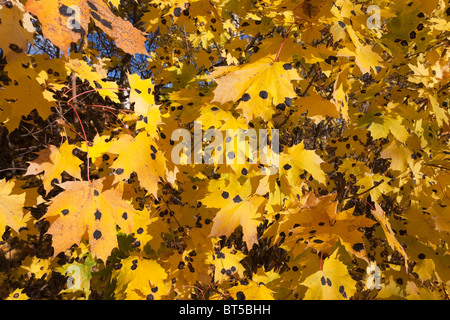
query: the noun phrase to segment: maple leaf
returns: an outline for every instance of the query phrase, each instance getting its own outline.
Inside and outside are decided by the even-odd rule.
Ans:
[[[228,290],[229,294],[236,300],[274,300],[273,291],[266,287],[263,282],[259,281],[258,282],[254,281],[242,281]]]
[[[237,180],[238,176],[234,176],[228,188],[222,188],[221,192],[215,192],[208,195],[201,202],[209,207],[220,208],[219,212],[217,212],[213,220],[213,224],[210,235],[218,237],[223,235],[228,236],[239,226],[242,226],[243,238],[250,250],[254,244],[258,242],[257,235],[257,228],[260,222],[258,220],[261,216],[259,208],[266,198],[258,195],[252,195],[252,186],[249,180],[241,185]]]
[[[316,0],[304,0],[299,4],[295,0],[290,2],[295,6],[293,12],[295,19],[300,22],[305,21],[303,20],[309,21],[313,21],[318,19],[318,18],[329,10],[332,4],[331,1],[325,0],[326,1]]]
[[[15,179],[7,181],[4,179],[0,181],[0,233],[4,232],[6,226],[8,226],[18,233],[22,227],[25,227],[29,216],[25,216],[24,206],[33,206],[39,199],[37,194],[27,194],[28,190],[24,190],[19,187],[23,184]]]
[[[29,162],[30,164],[25,174],[26,175],[36,175],[44,171],[43,183],[44,189],[49,192],[52,189],[54,184],[59,182],[63,172],[67,173],[73,177],[81,180],[81,174],[80,165],[84,162],[77,158],[73,153],[76,148],[74,145],[69,145],[66,140],[60,147],[59,150],[55,145],[50,145],[45,149],[38,152],[38,157],[33,161]]]
[[[253,245],[257,243],[257,228],[259,224],[258,220],[256,220],[260,215],[258,212],[260,206],[264,202],[265,198],[260,196],[253,196],[246,199],[241,199],[240,196],[236,196],[233,201],[233,202],[224,207],[218,212],[213,220],[213,226],[211,232],[211,236],[223,236],[221,235],[229,236],[239,225],[242,226],[243,235],[243,239],[246,243],[248,248],[251,249]]]
[[[133,216],[139,213],[129,203],[122,199],[123,193],[123,183],[119,183],[117,187],[105,189],[106,178],[91,181],[70,181],[57,185],[66,190],[53,198],[47,212],[43,218],[52,223],[47,233],[52,235],[54,251],[54,257],[61,252],[69,248],[74,244],[79,244],[82,238],[87,235],[92,253],[97,258],[105,262],[112,249],[117,246],[116,225],[124,232],[129,233],[133,232]]]
[[[14,60],[6,65],[5,70],[8,74],[8,76],[13,82],[4,88],[6,90],[0,90],[0,99],[1,105],[0,120],[10,132],[14,131],[19,125],[22,120],[22,116],[27,116],[35,109],[39,110],[39,114],[43,119],[47,119],[51,114],[51,107],[55,107],[53,95],[49,95],[44,86],[39,82],[39,78],[38,70],[34,68],[35,64],[32,58],[24,53],[19,53]],[[55,62],[55,67],[58,65]]]
[[[135,104],[134,107],[134,111],[138,114],[143,115],[147,115],[148,110],[149,106],[154,105],[155,103],[154,95],[153,94],[154,86],[151,79],[141,79],[140,75],[134,74],[128,74],[128,80],[131,88],[130,93],[130,102]]]
[[[144,130],[134,138],[129,135],[121,135],[118,140],[112,142],[111,146],[108,152],[119,155],[112,165],[119,180],[129,177],[131,173],[136,172],[139,178],[140,183],[150,193],[157,197],[158,188],[158,184],[160,177],[164,177],[165,173],[165,158],[161,151],[158,152],[158,145]]]
[[[158,128],[162,121],[161,113],[158,105],[155,104],[154,89],[154,85],[151,79],[142,79],[138,74],[128,74],[128,80],[131,88],[130,93],[130,101],[134,106],[134,110],[137,115],[139,115],[139,120],[136,127],[137,131],[143,127],[150,137],[155,138],[157,137]]]
[[[359,45],[354,51],[347,48],[342,49],[338,52],[338,56],[355,56],[355,61],[358,66],[363,74],[370,72],[372,70],[377,73],[377,67],[380,68],[383,66],[381,57],[377,53],[373,51],[372,45]]]
[[[298,116],[305,112],[307,112],[308,117],[317,118],[317,122],[326,119],[326,116],[338,118],[340,114],[335,104],[330,101],[323,98],[316,92],[310,92],[308,97],[303,97],[297,100],[295,104],[300,106],[297,112]]]
[[[450,280],[450,275],[448,272],[448,267],[450,264],[450,256],[444,253],[446,250],[442,248],[433,248],[419,241],[413,236],[402,236],[401,241],[406,244],[406,251],[408,252],[408,256],[415,260],[415,264],[413,268],[413,272],[417,273],[423,281],[430,280],[437,275],[441,278],[444,283]]]
[[[323,268],[306,278],[301,284],[308,287],[304,299],[307,300],[348,300],[356,293],[356,281],[352,279],[345,264],[339,260],[338,251],[340,249],[336,249],[333,254],[324,260]]]
[[[224,130],[228,129],[232,130],[241,129],[245,130],[247,127],[246,121],[242,119],[238,120],[233,116],[232,112],[220,109],[215,105],[211,105],[207,104],[198,109],[201,115],[195,120],[202,123],[203,128],[207,130],[207,129],[212,127],[218,130]],[[235,139],[236,135],[231,138]],[[226,132],[222,135],[226,136]]]
[[[108,151],[111,146],[109,137],[105,135],[101,135],[97,134],[94,138],[92,142],[87,142],[87,144],[84,140],[81,144],[81,149],[86,151],[88,147],[89,149],[89,157],[93,159],[94,159],[94,161],[102,157]]]
[[[447,196],[443,199],[439,199],[433,203],[432,207],[430,207],[429,211],[435,222],[436,226],[436,230],[448,232],[450,231],[450,227],[449,208],[450,202]]]
[[[317,254],[311,250],[304,250],[298,254],[299,250],[293,250],[288,263],[289,269],[287,272],[283,273],[281,277],[270,284],[269,288],[278,287],[283,288],[282,291],[274,290],[277,291],[275,295],[276,299],[292,295],[288,292],[305,292],[305,287],[301,283],[309,276],[318,271],[318,258]]]
[[[209,254],[207,262],[214,266],[214,281],[220,283],[228,279],[232,276],[238,277],[243,275],[245,270],[241,262],[245,257],[243,253],[234,249],[222,248],[221,250],[217,249]]]
[[[281,222],[277,234],[282,232],[286,235],[291,234],[285,241],[286,244],[302,242],[306,243],[306,248],[310,247],[322,252],[329,253],[334,247],[338,240],[343,244],[347,251],[360,258],[367,260],[367,255],[363,238],[363,233],[358,230],[359,228],[370,227],[376,222],[363,216],[354,216],[351,209],[340,212],[337,211],[336,193],[320,197],[310,194],[302,200],[306,202],[299,210],[296,202],[287,212],[283,214],[285,221]]]
[[[414,282],[410,281],[408,281],[406,289],[407,294],[406,299],[409,300],[441,300],[446,299],[440,295],[437,291],[431,291],[427,289],[422,287],[418,287]]]
[[[142,54],[147,55],[147,51],[145,47],[145,38],[143,33],[137,29],[128,21],[123,20],[115,15],[104,1],[96,0],[80,0],[76,1],[62,0],[29,0],[26,5],[26,10],[37,16],[42,25],[43,34],[49,39],[66,54],[72,42],[76,42],[87,34],[89,21],[92,19],[97,27],[101,29],[115,41],[116,45],[124,51],[132,55],[137,54]]]
[[[399,142],[405,143],[409,135],[403,123],[405,120],[400,115],[390,114],[384,114],[380,112],[372,112],[366,114],[359,119],[359,126],[369,126],[369,130],[371,134],[374,139],[387,138],[390,132]],[[388,109],[393,108],[395,104],[393,103],[388,103]]]
[[[127,299],[136,300],[147,300],[160,299],[163,295],[167,294],[170,288],[170,287],[164,283],[168,276],[164,269],[155,260],[149,259],[134,254],[113,265],[113,279],[117,280],[116,291],[119,296],[123,296]]]
[[[105,61],[100,61],[99,63],[90,65],[87,62],[83,61],[83,56],[79,54],[72,53],[70,59],[65,63],[65,67],[70,75],[71,72],[75,73],[80,79],[89,81],[89,84],[94,88],[103,88],[109,90],[98,90],[98,92],[103,98],[109,97],[113,101],[119,103],[120,101],[116,93],[118,89],[117,83],[110,81],[104,81],[108,76],[107,66],[105,65]]]
[[[392,187],[388,184],[389,178],[385,176],[380,175],[379,173],[375,174],[365,172],[358,180],[358,181],[355,185],[360,187],[363,192],[368,192],[368,193],[374,201],[380,201],[383,199],[383,195],[387,195],[392,192]]]
[[[371,212],[380,224],[384,232],[387,241],[389,245],[392,249],[396,250],[401,253],[405,260],[405,267],[408,271],[408,258],[404,248],[397,239],[389,221],[380,205],[377,203],[375,203],[375,210]]]
[[[9,61],[11,61],[16,53],[24,51],[26,52],[28,48],[28,43],[32,43],[33,38],[32,33],[35,31],[30,20],[31,16],[25,12],[23,4],[16,0],[12,0],[4,5],[0,4],[0,47],[2,48],[3,54],[7,59]]]
[[[188,285],[194,282],[205,283],[210,282],[212,278],[208,274],[211,266],[204,261],[207,257],[204,251],[206,247],[210,247],[211,241],[205,238],[204,237],[201,242],[196,242],[195,246],[191,246],[194,243],[190,242],[189,248],[195,248],[191,250],[185,250],[182,254],[176,252],[162,262],[161,265],[167,272],[169,279],[177,278],[177,287],[176,292],[179,294],[186,295],[186,298],[192,298],[188,292],[192,293],[193,290],[188,290],[186,291],[181,288],[185,285]]]
[[[271,55],[260,59],[254,62],[242,65],[243,66],[219,67],[209,75],[218,85],[214,92],[214,98],[211,102],[218,102],[222,104],[231,101],[235,102],[239,100],[238,108],[242,109],[244,115],[249,122],[254,118],[260,116],[263,120],[268,121],[274,113],[274,106],[282,104],[291,105],[291,100],[296,94],[290,82],[300,80],[300,76],[290,63],[282,62],[274,60],[275,56]]]
[[[290,184],[294,185],[298,185],[302,182],[300,176],[306,171],[312,175],[315,179],[321,183],[325,183],[326,179],[325,174],[319,165],[324,162],[315,152],[314,150],[305,150],[303,140],[302,142],[290,148],[284,148],[288,149],[280,155],[280,176],[286,176]]]
[[[28,300],[30,299],[26,293],[25,293],[23,289],[22,289],[19,288],[10,293],[10,295],[5,299],[8,300],[14,300],[19,301],[24,300]]]
[[[23,275],[28,274],[29,279],[30,278],[34,275],[34,277],[38,278],[45,278],[49,277],[48,270],[50,267],[51,261],[48,259],[41,259],[35,256],[33,257],[28,256],[23,262],[20,268],[21,269],[18,273],[19,275]]]
[[[437,122],[439,126],[443,126],[445,122],[446,125],[450,124],[450,116],[448,111],[441,107],[436,98],[434,95],[430,94],[428,97],[434,113],[436,117]]]
[[[397,141],[392,141],[389,145],[382,150],[380,156],[383,158],[391,158],[391,164],[390,169],[398,171],[405,172],[408,167],[413,168],[413,160],[411,157],[411,153],[408,153],[408,149],[401,146]]]

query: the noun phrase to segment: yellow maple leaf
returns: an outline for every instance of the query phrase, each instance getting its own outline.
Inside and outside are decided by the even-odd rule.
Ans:
[[[22,264],[19,269],[19,273],[20,275],[28,273],[30,278],[31,278],[32,273],[38,279],[43,277],[44,275],[46,279],[49,275],[49,270],[51,262],[49,259],[42,259],[35,256],[34,257],[28,256],[22,262]]]
[[[158,185],[159,179],[165,175],[165,158],[161,151],[157,149],[158,145],[144,130],[134,138],[129,135],[121,135],[118,140],[113,142],[108,152],[119,155],[112,165],[118,178],[116,180],[121,180],[129,177],[132,172],[136,172],[142,186],[146,188],[148,192],[157,197]]]
[[[273,292],[261,282],[251,281],[241,282],[227,290],[235,300],[274,300]]]
[[[406,299],[409,300],[422,300],[420,301],[429,300],[444,300],[445,298],[441,293],[436,290],[435,291],[431,291],[427,288],[423,287],[419,287],[412,281],[408,281],[406,287],[406,294],[407,292]]]
[[[435,96],[433,94],[429,94],[428,97],[437,121],[438,124],[441,128],[444,124],[444,123],[448,125],[450,122],[450,115],[448,111],[441,107]]]
[[[220,283],[227,280],[232,276],[239,277],[243,276],[245,269],[241,263],[241,261],[246,257],[243,253],[234,249],[226,248],[217,249],[209,254],[207,262],[214,266],[214,282]]]
[[[20,188],[20,182],[14,179],[7,181],[4,179],[0,181],[0,235],[4,232],[6,226],[8,226],[18,233],[21,228],[26,226],[26,222],[30,217],[24,215],[24,206],[33,206],[32,200],[36,201],[38,198],[36,193],[35,199],[30,199],[25,190]]]
[[[5,299],[8,300],[18,300],[16,301],[23,300],[28,300],[30,299],[27,294],[23,292],[24,290],[19,288],[10,293],[10,295]]]
[[[257,243],[257,228],[260,222],[256,219],[260,216],[259,208],[266,198],[259,196],[253,196],[247,199],[242,199],[238,196],[236,196],[233,201],[219,211],[213,220],[213,226],[211,232],[211,236],[223,236],[221,235],[229,236],[239,225],[242,226],[243,235],[243,239],[246,243],[250,251],[254,243]]]
[[[130,93],[130,101],[135,104],[134,107],[135,112],[140,115],[147,115],[149,107],[150,106],[155,104],[155,101],[153,93],[154,85],[151,79],[143,79],[137,74],[128,74],[128,80],[131,88]]]
[[[389,221],[380,205],[377,203],[375,203],[375,210],[371,212],[380,224],[384,232],[387,241],[389,245],[392,249],[396,250],[401,253],[405,260],[405,267],[408,271],[408,258],[405,250],[396,237],[394,232]]]
[[[302,200],[306,201],[305,205],[299,210],[297,203],[292,204],[292,207],[283,213],[283,219],[277,231],[277,234],[283,233],[286,235],[291,234],[286,239],[284,243],[287,245],[301,242],[306,244],[305,248],[312,248],[327,253],[334,248],[337,241],[340,241],[348,252],[360,258],[367,260],[365,246],[363,238],[364,234],[358,230],[359,228],[370,227],[376,222],[363,216],[356,216],[352,214],[352,209],[339,212],[337,210],[336,194],[331,194],[317,198],[314,194],[310,194]]]
[[[30,19],[31,17],[29,13],[25,12],[23,4],[17,0],[13,0],[3,5],[0,2],[0,46],[2,49],[3,54],[7,59],[9,63],[15,54],[16,53],[22,51],[26,52],[28,48],[28,43],[33,43],[33,35],[34,29]]]
[[[27,116],[35,109],[39,110],[39,114],[43,119],[47,119],[52,114],[51,107],[55,106],[53,94],[49,95],[49,93],[39,81],[39,75],[37,71],[33,66],[35,66],[32,57],[21,52],[14,60],[5,66],[5,70],[13,82],[9,85],[4,87],[5,90],[0,90],[0,101],[1,107],[0,118],[0,122],[3,122],[6,127],[11,132],[18,128],[23,116]],[[55,67],[58,63],[54,63]]]
[[[44,188],[47,192],[52,189],[54,184],[59,182],[63,172],[67,173],[73,177],[81,180],[81,173],[80,166],[83,162],[74,155],[73,152],[77,146],[71,145],[70,146],[66,140],[59,148],[53,145],[49,145],[46,149],[39,151],[38,158],[28,163],[30,164],[25,174],[26,175],[36,175],[44,171],[43,178],[43,184]]]
[[[170,286],[164,283],[168,276],[166,272],[157,261],[151,259],[147,259],[136,254],[133,254],[117,263],[113,267],[113,279],[117,279],[116,294],[120,297],[131,300],[148,300],[159,299],[170,291]]]
[[[302,142],[290,148],[284,148],[288,149],[280,155],[280,176],[286,176],[290,184],[294,185],[298,185],[302,182],[300,176],[306,171],[312,175],[312,177],[321,183],[326,183],[326,178],[325,174],[319,165],[324,161],[312,150],[305,150],[303,140]]]
[[[69,75],[72,72],[76,74],[79,78],[88,81],[92,88],[102,89],[106,90],[98,90],[99,95],[103,97],[108,97],[114,102],[119,103],[120,101],[116,93],[118,90],[118,86],[116,82],[110,81],[104,81],[108,76],[108,72],[106,67],[104,66],[104,62],[97,64],[90,65],[83,60],[83,56],[80,54],[74,54],[74,52],[65,64],[66,69]]]
[[[393,141],[381,151],[380,156],[382,158],[390,158],[391,162],[390,169],[401,172],[405,172],[408,166],[412,168],[414,165],[413,160],[411,157],[412,152],[406,147],[400,145],[397,141]]]
[[[154,85],[151,79],[142,79],[138,74],[128,74],[128,80],[131,88],[129,97],[132,104],[134,104],[134,109],[136,116],[132,115],[124,117],[124,120],[134,120],[139,117],[136,127],[137,131],[143,127],[152,138],[156,138],[159,126],[162,122],[161,112],[159,106],[155,104],[154,89]]]
[[[54,256],[69,248],[74,244],[79,244],[84,235],[87,234],[92,254],[105,262],[114,247],[117,247],[116,224],[124,233],[132,233],[133,229],[133,216],[139,213],[129,203],[122,199],[123,191],[123,183],[119,183],[117,187],[105,189],[103,184],[108,182],[103,178],[91,182],[85,181],[69,181],[58,185],[65,190],[53,198],[47,212],[43,218],[47,219],[51,223],[48,233],[52,235],[54,251]]]
[[[355,185],[361,187],[361,192],[368,192],[374,201],[380,201],[383,199],[383,195],[389,194],[393,189],[388,183],[391,179],[378,173],[374,174],[370,172],[364,172],[358,179]],[[370,189],[370,191],[366,190]]]
[[[345,264],[339,260],[338,253],[338,249],[336,249],[332,255],[324,260],[323,268],[306,278],[301,284],[308,287],[304,299],[307,300],[348,300],[356,293],[356,281],[352,279]]]
[[[328,100],[323,98],[315,92],[310,92],[308,97],[302,97],[296,101],[296,105],[299,105],[298,113],[299,115],[303,113],[307,112],[307,116],[315,119],[319,122],[327,118],[326,116],[338,118],[340,113],[335,104]]]
[[[337,56],[355,57],[355,61],[358,66],[363,74],[370,72],[372,70],[377,73],[377,67],[381,67],[384,65],[382,64],[383,60],[379,54],[373,51],[373,46],[369,45],[358,45],[353,51],[347,47],[343,48],[344,49],[339,50]]]
[[[447,232],[449,232],[450,230],[450,202],[448,197],[444,197],[443,199],[438,199],[437,201],[433,201],[433,206],[429,209],[430,213],[434,220],[436,224],[436,230]],[[448,177],[447,179],[446,178],[448,184]]]
[[[241,66],[219,67],[209,75],[218,85],[214,92],[214,98],[211,102],[217,102],[223,104],[230,101],[235,102],[239,100],[238,108],[242,109],[245,118],[249,121],[259,116],[265,121],[269,120],[274,113],[274,106],[281,104],[285,104],[289,106],[292,98],[297,96],[291,83],[291,81],[301,80],[297,72],[290,63],[280,62],[274,60],[275,56],[271,55]]]
[[[406,143],[406,141],[409,136],[409,134],[404,125],[405,119],[399,115],[394,114],[393,112],[389,112],[389,109],[395,107],[396,104],[390,102],[387,107],[388,109],[386,114],[379,112],[373,113],[375,112],[368,113],[363,116],[359,119],[359,126],[369,126],[369,130],[371,134],[374,139],[379,139],[388,137],[390,132],[399,142]]]

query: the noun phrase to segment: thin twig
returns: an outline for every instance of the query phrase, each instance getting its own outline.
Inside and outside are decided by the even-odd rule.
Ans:
[[[377,182],[370,188],[358,194],[351,196],[348,197],[343,199],[343,200],[350,199],[359,199],[362,195],[367,193],[374,189],[380,185],[384,182],[384,179],[380,180],[382,181]]]
[[[0,172],[8,171],[12,171],[19,170],[27,171],[27,169],[23,168],[7,168],[5,169],[1,169]]]
[[[434,167],[445,170],[450,170],[450,168],[444,166],[433,164],[426,163],[423,165],[425,165],[429,166]]]

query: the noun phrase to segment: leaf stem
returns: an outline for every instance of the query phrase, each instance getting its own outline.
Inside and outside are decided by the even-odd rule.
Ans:
[[[76,109],[73,104],[70,103],[73,101],[77,101],[76,99],[81,96],[92,92],[96,92],[99,90],[119,90],[128,91],[131,89],[117,88],[101,88],[97,89],[94,89],[88,90],[74,96],[66,102],[72,108],[76,115],[80,124],[86,145],[87,159],[87,169],[86,167],[87,175],[87,179],[89,183],[91,183],[90,176],[90,166],[89,147],[89,141],[88,141],[86,133],[80,117]]]
[[[286,39],[291,30],[295,24],[296,23],[292,23],[287,31],[284,36],[281,44],[277,53],[275,60],[275,62],[278,62],[279,56],[281,52],[284,45]]]
[[[27,171],[27,169],[23,168],[8,168],[4,169],[1,169],[0,172],[9,171],[20,170]]]

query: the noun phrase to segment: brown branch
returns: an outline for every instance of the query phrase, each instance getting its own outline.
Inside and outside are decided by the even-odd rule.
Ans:
[[[384,179],[383,179],[380,181],[375,183],[375,185],[368,189],[358,194],[344,198],[343,200],[350,199],[357,199],[361,196],[369,192],[374,189],[380,185],[384,182]]]
[[[438,90],[438,94],[443,91],[450,87],[450,82],[447,83],[447,84],[442,87],[442,88]]]
[[[258,33],[257,33],[243,51],[248,52],[254,45],[256,41],[261,35],[261,34],[258,30]]]
[[[432,164],[427,163],[423,164],[429,166],[434,167],[445,170],[449,170],[450,172],[450,168],[444,166],[433,164]]]
[[[445,300],[449,300],[450,299],[445,287],[445,285],[442,281],[442,286],[445,297]]]

